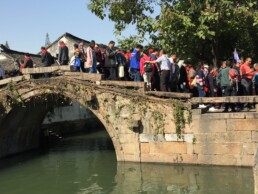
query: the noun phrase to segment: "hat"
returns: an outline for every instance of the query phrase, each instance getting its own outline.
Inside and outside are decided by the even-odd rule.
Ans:
[[[149,53],[153,53],[155,51],[152,47],[150,50],[149,48]]]

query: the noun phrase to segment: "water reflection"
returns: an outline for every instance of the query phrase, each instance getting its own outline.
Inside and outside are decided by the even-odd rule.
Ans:
[[[253,194],[253,177],[251,168],[206,167],[200,166],[181,166],[150,164],[122,163],[117,163],[111,141],[103,131],[98,133],[90,134],[66,139],[46,153],[30,153],[2,160],[0,163],[0,193],[9,194],[26,194],[30,193],[37,194],[86,194],[91,193],[98,194],[102,193],[123,194],[143,193],[148,194],[223,194]]]

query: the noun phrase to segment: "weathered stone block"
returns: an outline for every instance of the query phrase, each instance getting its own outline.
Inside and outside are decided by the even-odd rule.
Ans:
[[[146,154],[150,153],[150,147],[149,143],[142,143],[140,144],[141,150],[141,154]]]
[[[182,134],[182,135],[181,139],[177,134],[165,134],[165,140],[171,142],[181,142],[183,141],[188,143],[192,143],[193,141],[194,135],[192,134]]]
[[[255,147],[253,143],[244,143],[243,145],[243,149],[241,154],[245,156],[250,155],[254,155],[256,151],[254,149]]]
[[[171,120],[170,122],[166,122],[164,128],[164,133],[176,133],[176,127],[174,121]]]
[[[210,155],[218,155],[241,154],[243,149],[243,144],[241,143],[209,143],[205,144],[201,143],[198,143],[194,144],[194,149],[195,153],[199,154]]]
[[[250,113],[245,113],[246,115],[246,119],[258,119],[258,113],[256,112],[248,112]]]
[[[257,130],[258,132],[258,119],[229,119],[227,123],[227,130],[238,131],[255,131]]]
[[[164,142],[163,145],[163,153],[170,154],[176,154],[174,153],[182,154],[186,154],[187,152],[187,148],[186,143],[182,142]]]
[[[122,146],[124,154],[134,154],[132,155],[136,154],[139,150],[139,144],[131,143],[124,143],[126,144],[122,144]]]
[[[153,142],[155,139],[155,135],[153,134],[140,134],[140,141],[141,143],[148,142]]]
[[[258,129],[257,131],[253,131],[251,132],[252,136],[252,142],[258,142]]]
[[[139,134],[137,133],[132,133],[130,134],[124,134],[119,136],[120,143],[124,144],[125,143],[133,143],[138,142],[139,136]]]
[[[210,155],[198,154],[198,164],[202,164],[217,165],[225,165],[232,166],[237,165],[238,161],[237,163],[237,156],[233,155],[234,154],[230,155],[229,154],[225,155]]]
[[[238,143],[251,142],[251,132],[249,131],[229,131],[225,133],[208,133],[206,134],[207,142],[212,143]]]
[[[202,119],[200,122],[200,127],[199,129],[200,133],[211,133],[222,132],[226,132],[226,126],[227,128],[226,121],[225,119],[206,120]]]

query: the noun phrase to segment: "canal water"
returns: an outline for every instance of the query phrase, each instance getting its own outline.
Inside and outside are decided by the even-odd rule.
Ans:
[[[113,146],[110,139],[105,131],[100,131],[95,133],[79,135],[64,139],[44,152],[32,152],[4,159],[0,161],[0,194],[102,194],[106,193],[119,194],[131,194],[135,193],[152,194],[250,194],[254,194],[252,168],[221,167],[199,166],[186,166],[151,164],[117,163]]]

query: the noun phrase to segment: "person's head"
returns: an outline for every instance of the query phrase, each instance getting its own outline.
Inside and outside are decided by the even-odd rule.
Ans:
[[[221,66],[222,68],[226,68],[227,66],[227,61],[222,61],[222,65]]]
[[[41,50],[46,50],[46,48],[45,47],[41,47]]]
[[[93,48],[95,47],[95,41],[93,40],[92,39],[89,45],[92,49]]]
[[[168,52],[164,49],[163,48],[160,52],[160,55],[166,55],[167,53]]]
[[[25,55],[25,58],[29,58],[30,56],[29,52],[28,54],[27,52]]]
[[[59,41],[59,45],[63,45],[64,43],[64,41]]]
[[[258,68],[258,63],[255,63],[254,66],[254,68],[257,72]]]
[[[160,52],[159,49],[154,49],[153,55],[154,54],[155,56],[159,56]]]
[[[144,50],[143,53],[143,55],[147,55],[148,57],[149,53],[148,50]]]
[[[252,62],[252,60],[249,56],[248,59],[247,57],[245,63],[249,65],[250,66]]]
[[[115,43],[114,41],[110,41],[109,43],[109,47],[112,49],[113,47],[114,49]]]
[[[209,67],[207,62],[204,61],[201,63],[201,67],[202,69],[207,68]]]
[[[189,67],[189,62],[188,61],[184,61],[183,64],[184,67]]]
[[[74,50],[78,49],[79,47],[79,45],[78,44],[74,44]]]
[[[210,65],[208,69],[209,74],[210,73],[213,73],[214,71],[214,66],[212,65]]]
[[[20,60],[20,63],[23,64],[24,64],[24,60]]]
[[[85,41],[81,41],[79,45],[82,47],[85,45]]]
[[[136,46],[136,50],[141,51],[143,48],[143,46],[139,44]]]
[[[175,60],[176,58],[176,54],[172,54],[170,57],[171,59]]]

